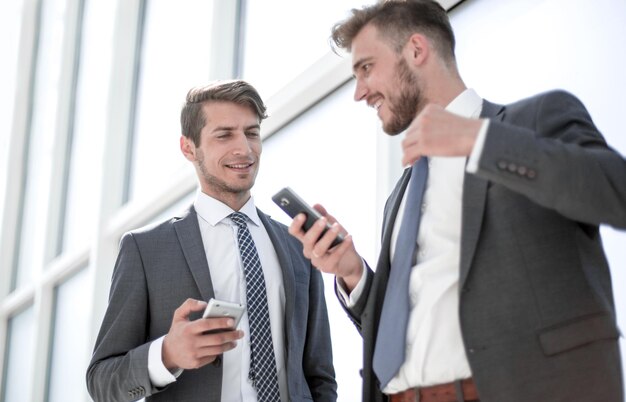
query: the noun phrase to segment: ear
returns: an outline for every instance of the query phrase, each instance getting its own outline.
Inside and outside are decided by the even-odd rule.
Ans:
[[[194,162],[196,159],[195,152],[196,148],[195,145],[191,139],[185,136],[181,135],[180,140],[180,147],[181,151],[187,160]]]
[[[423,64],[428,58],[430,54],[430,43],[428,39],[423,35],[418,33],[414,33],[409,39],[407,44],[405,47],[405,53],[408,59],[413,65],[418,66]]]

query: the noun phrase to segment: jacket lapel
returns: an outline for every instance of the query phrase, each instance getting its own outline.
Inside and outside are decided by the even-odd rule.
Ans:
[[[460,262],[460,288],[462,288],[468,275],[472,260],[474,255],[482,224],[487,190],[488,181],[473,174],[466,173],[464,179],[463,192],[461,249]],[[490,118],[496,120],[502,120],[504,117],[504,106],[494,104],[484,100],[481,115],[482,118]]]
[[[196,213],[195,209],[192,205],[183,217],[177,221],[173,225],[177,235],[183,254],[202,297],[204,301],[214,297],[214,291],[210,277],[210,273]]]
[[[398,211],[400,205],[411,175],[411,168],[406,168],[389,198],[385,207],[385,212],[383,217],[381,254],[379,258],[379,263],[377,268],[377,272],[381,267],[388,272],[391,263],[390,260],[390,247],[392,234]]]

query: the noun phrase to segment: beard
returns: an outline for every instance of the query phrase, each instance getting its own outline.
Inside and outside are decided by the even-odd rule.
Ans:
[[[388,122],[383,124],[383,130],[390,135],[396,135],[405,130],[410,124],[417,114],[424,106],[424,99],[420,83],[417,76],[410,70],[408,64],[404,58],[400,58],[396,64],[395,68],[397,87],[400,88],[400,94],[389,97],[389,108],[392,114],[392,119]]]
[[[204,164],[204,153],[199,149],[197,149],[196,156],[196,162],[201,175],[201,179],[204,183],[209,188],[216,194],[225,194],[238,195],[246,193],[250,191],[254,184],[257,170],[254,173],[248,182],[244,182],[239,185],[229,183],[222,179],[210,173],[209,172]]]

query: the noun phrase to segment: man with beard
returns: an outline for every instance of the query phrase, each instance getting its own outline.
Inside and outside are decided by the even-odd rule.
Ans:
[[[336,401],[336,393],[329,327],[321,275],[303,256],[301,243],[289,235],[285,226],[274,221],[255,207],[251,192],[260,164],[261,147],[260,123],[266,116],[266,108],[256,90],[245,81],[223,81],[190,90],[182,110],[180,147],[183,154],[194,165],[200,184],[194,203],[183,215],[124,235],[114,270],[109,302],[87,373],[87,383],[90,394],[97,401],[130,401],[145,397],[147,401],[249,402]],[[230,317],[199,319],[210,298],[243,304],[247,308],[238,330]]]
[[[341,245],[330,248],[331,243],[344,229],[321,206],[317,206],[324,217],[306,233],[302,231],[303,215],[295,217],[289,232],[303,242],[304,252],[321,271],[336,274],[338,296],[364,338],[363,401],[389,401],[451,402],[471,400],[494,402],[623,401],[621,364],[610,275],[597,227],[602,223],[626,229],[626,160],[609,148],[580,101],[565,91],[551,91],[505,106],[491,104],[466,87],[459,75],[454,54],[454,36],[445,11],[437,2],[426,0],[389,1],[358,10],[333,28],[332,39],[337,46],[351,52],[356,86],[354,98],[376,109],[386,134],[395,135],[406,130],[402,162],[407,168],[387,202],[384,213],[381,254],[374,274],[355,251],[350,235]],[[333,229],[321,235],[328,221]]]

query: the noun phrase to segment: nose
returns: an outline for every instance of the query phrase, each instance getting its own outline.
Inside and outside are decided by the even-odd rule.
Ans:
[[[252,148],[251,149],[250,139],[242,132],[236,133],[233,150],[233,154],[238,155],[247,155],[251,152]]]
[[[356,85],[354,95],[354,101],[358,102],[365,99],[368,93],[367,88],[365,84],[362,79],[357,78],[356,81]]]

